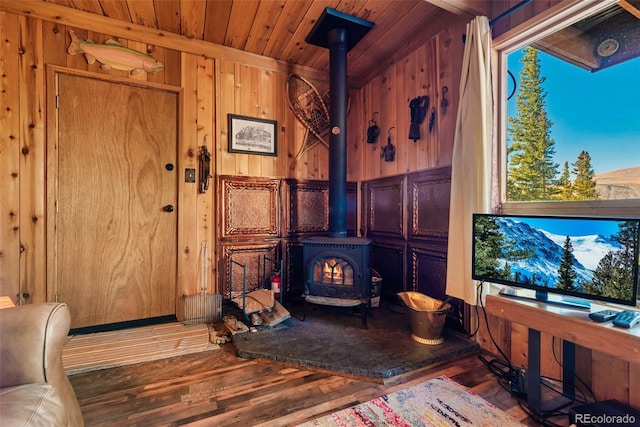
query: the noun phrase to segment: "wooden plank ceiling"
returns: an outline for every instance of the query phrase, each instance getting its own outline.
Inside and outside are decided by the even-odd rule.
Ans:
[[[324,71],[329,69],[329,54],[327,49],[308,44],[305,39],[326,6],[373,22],[376,26],[349,52],[348,71],[350,80],[364,82],[389,63],[389,58],[398,59],[398,52],[405,52],[417,43],[424,42],[425,32],[458,14],[475,14],[470,8],[460,8],[460,4],[474,4],[470,1],[449,0],[281,0],[44,0],[50,3],[112,18],[122,21],[217,44]],[[485,3],[476,1],[476,5]]]

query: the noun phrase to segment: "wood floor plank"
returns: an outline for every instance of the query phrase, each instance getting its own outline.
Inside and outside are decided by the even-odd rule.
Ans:
[[[176,322],[171,323],[89,334],[72,335],[63,346],[63,364],[68,374],[75,374],[92,370],[137,363],[143,361],[156,360],[191,353],[218,349],[219,345],[210,343],[210,331],[209,326],[204,324],[194,325],[186,325]]]
[[[381,382],[294,367],[276,362],[247,360],[236,357],[233,345],[222,345],[220,350],[190,354],[173,358],[85,373],[69,376],[88,426],[181,426],[288,426],[300,423],[442,375],[447,375],[527,425],[540,425],[527,414],[510,395],[501,388],[495,378],[477,357],[470,357],[434,367],[414,370]]]

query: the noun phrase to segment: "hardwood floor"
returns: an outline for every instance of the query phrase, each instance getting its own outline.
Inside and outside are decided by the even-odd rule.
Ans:
[[[386,380],[384,384],[367,379],[333,375],[327,372],[315,371],[270,361],[253,361],[236,357],[233,345],[224,345],[221,349],[150,362],[73,375],[70,379],[79,400],[87,426],[154,426],[177,425],[210,426],[287,426],[314,419],[322,415],[369,400],[376,397],[440,375],[447,375],[459,383],[472,388],[474,392],[527,425],[541,425],[527,415],[510,394],[503,390],[495,378],[478,358],[474,356],[435,367],[412,371]],[[568,425],[565,420],[559,425]]]

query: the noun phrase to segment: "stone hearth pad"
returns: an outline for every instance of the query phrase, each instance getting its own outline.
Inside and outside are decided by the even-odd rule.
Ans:
[[[353,375],[384,379],[419,368],[479,353],[480,345],[445,327],[443,344],[432,346],[418,343],[411,338],[409,313],[402,307],[382,304],[379,308],[374,308],[368,322],[368,330],[360,328],[359,314],[351,314],[350,309],[326,306],[307,306],[305,322],[301,321],[301,308],[293,308],[291,318],[274,327],[260,328],[256,331],[234,336],[233,343],[240,357],[251,359],[266,359]]]

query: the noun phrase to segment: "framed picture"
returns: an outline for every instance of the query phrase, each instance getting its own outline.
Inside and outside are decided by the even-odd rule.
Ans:
[[[258,154],[262,155],[277,156],[277,122],[272,120],[243,116],[232,114],[228,114],[229,144],[228,151],[234,153]]]

